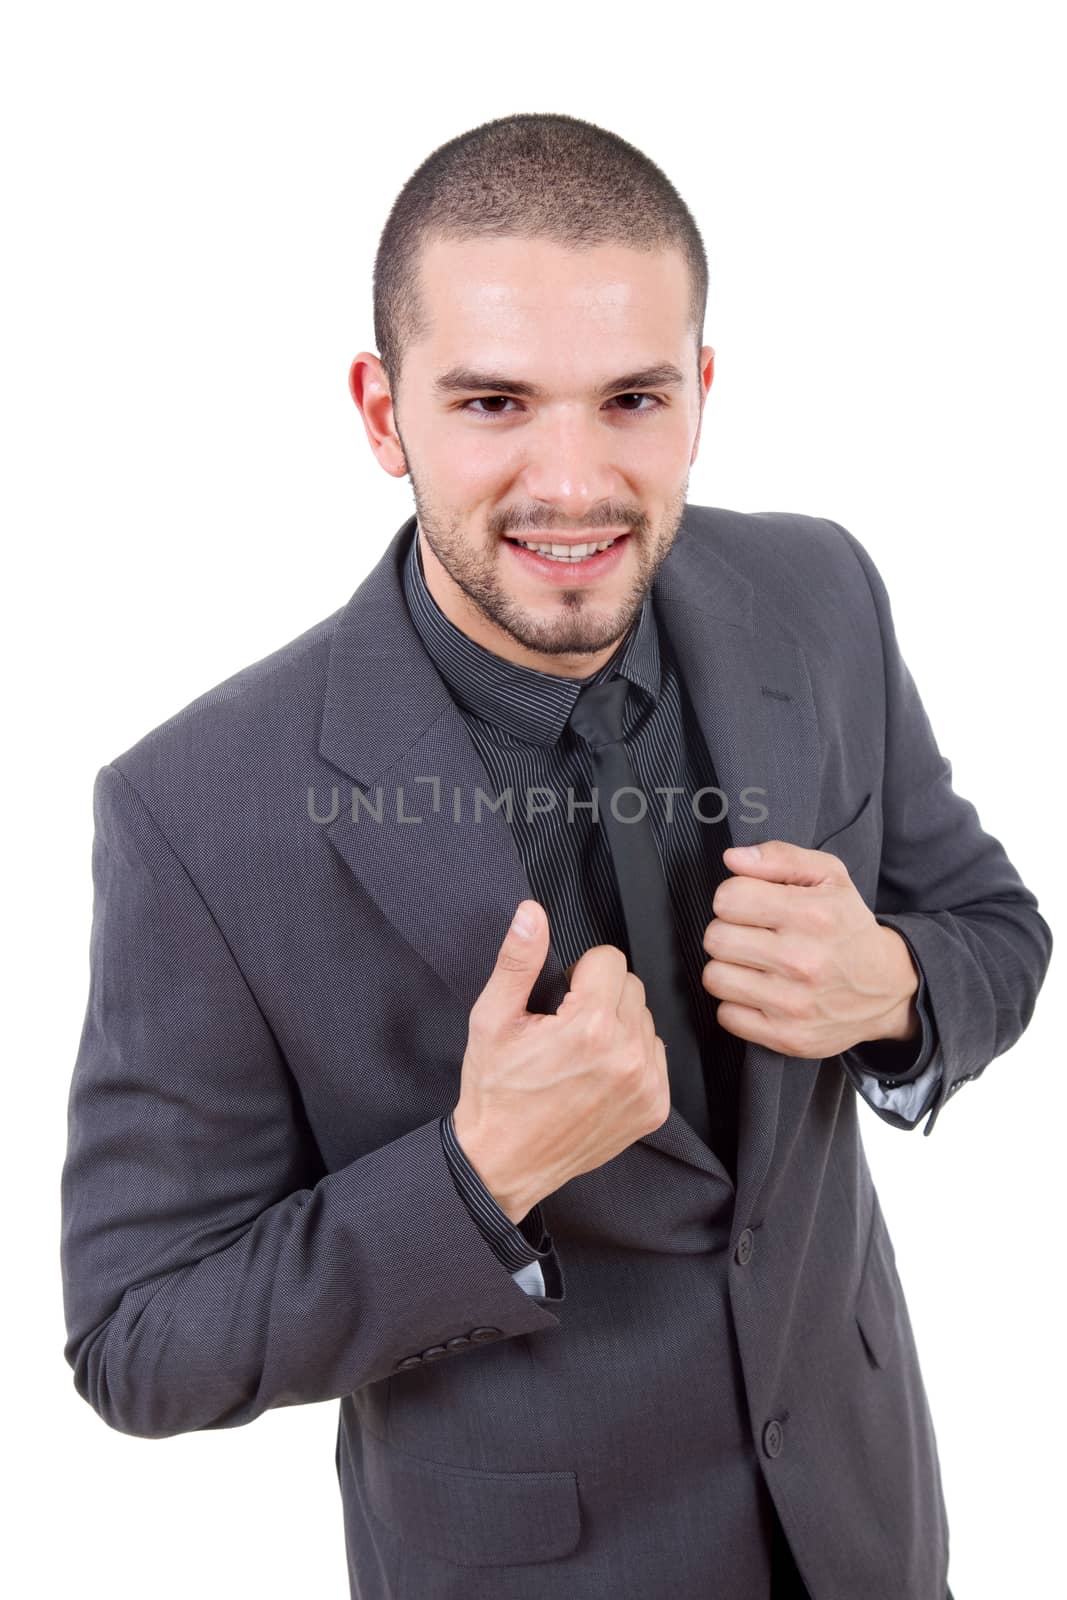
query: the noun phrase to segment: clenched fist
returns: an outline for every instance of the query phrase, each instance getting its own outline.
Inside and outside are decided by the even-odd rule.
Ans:
[[[576,1176],[600,1166],[666,1121],[670,1108],[666,1051],[645,1001],[644,983],[628,969],[625,953],[610,944],[591,947],[569,970],[571,986],[556,1014],[529,1013],[525,1006],[548,953],[551,929],[541,904],[527,899],[516,910],[529,921],[527,934],[513,921],[488,981],[471,1010],[459,1099],[452,1116],[458,1141],[484,1183],[512,1221],[519,1222],[539,1200]]]

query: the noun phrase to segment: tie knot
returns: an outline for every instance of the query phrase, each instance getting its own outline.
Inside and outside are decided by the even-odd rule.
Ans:
[[[628,690],[627,680],[620,675],[585,686],[580,692],[569,716],[569,725],[592,749],[623,740],[623,716]]]

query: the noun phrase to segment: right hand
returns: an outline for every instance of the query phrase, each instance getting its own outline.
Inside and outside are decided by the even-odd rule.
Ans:
[[[664,1123],[671,1108],[664,1041],[657,1035],[642,981],[628,969],[624,952],[611,944],[592,947],[573,966],[569,991],[555,1014],[528,1013],[525,1006],[549,950],[549,926],[546,911],[536,900],[520,902],[534,923],[529,938],[509,928],[490,978],[470,1011],[467,1047],[462,1064],[460,1097],[452,1115],[456,1134],[466,1156],[511,1220],[518,1223],[539,1200],[572,1178],[600,1166]]]

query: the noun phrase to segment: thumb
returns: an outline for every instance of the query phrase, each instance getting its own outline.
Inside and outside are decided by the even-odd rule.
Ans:
[[[496,1018],[502,1022],[513,1019],[524,1012],[530,993],[547,957],[549,940],[549,925],[547,915],[539,902],[524,899],[519,905],[503,942],[484,994]]]

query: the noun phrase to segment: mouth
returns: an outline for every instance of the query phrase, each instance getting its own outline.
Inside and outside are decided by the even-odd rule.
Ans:
[[[506,533],[507,542],[548,562],[559,562],[565,565],[579,565],[583,562],[592,562],[631,536],[628,530],[622,533],[594,534],[550,534],[549,538],[539,539],[522,539],[518,534]]]
[[[616,565],[631,536],[628,530],[617,534],[570,536],[549,536],[545,538],[524,540],[509,535],[503,540],[528,569],[553,582],[585,580],[605,574]]]

